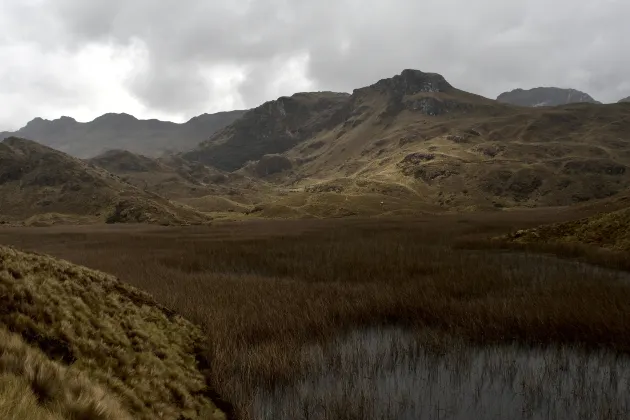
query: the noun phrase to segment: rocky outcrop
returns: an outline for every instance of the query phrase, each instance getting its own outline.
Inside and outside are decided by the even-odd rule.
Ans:
[[[583,92],[573,89],[568,89],[553,87],[539,87],[527,90],[520,89],[515,89],[509,92],[504,92],[497,97],[497,101],[504,103],[521,106],[531,107],[550,106],[557,106],[575,103],[587,103],[600,104],[601,102],[597,101],[587,94]]]
[[[340,122],[340,114],[350,97],[347,93],[321,92],[301,93],[271,101],[247,112],[244,116],[191,151],[181,155],[186,159],[203,163],[224,170],[233,171],[240,168],[249,161],[256,161],[269,154],[281,154],[323,130],[332,128]]]

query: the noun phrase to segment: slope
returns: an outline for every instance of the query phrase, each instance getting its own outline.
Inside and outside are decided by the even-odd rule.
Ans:
[[[65,116],[51,121],[40,118],[36,118],[14,133],[2,133],[1,139],[12,136],[32,139],[42,144],[81,158],[89,158],[110,149],[124,148],[133,152],[154,156],[158,156],[166,151],[184,151],[192,148],[209,135],[230,124],[243,115],[244,111],[237,110],[212,114],[204,114],[193,118],[186,123],[180,124],[155,119],[147,120],[140,120],[128,114],[105,114],[90,122],[82,123]]]
[[[178,223],[200,223],[208,220],[205,216],[191,209],[173,203],[158,195],[143,191],[125,182],[117,176],[80,160],[32,141],[11,137],[0,143],[0,215],[10,220],[22,220],[28,223],[59,222],[70,220],[85,222],[142,222],[167,224]]]
[[[334,105],[301,111],[313,124],[295,124],[296,118],[286,107],[287,97],[256,108],[182,158],[216,165],[276,184],[283,194],[270,197],[256,208],[263,214],[323,215],[340,214],[377,214],[401,212],[489,209],[542,206],[563,206],[611,196],[630,187],[630,106],[626,104],[577,104],[554,107],[527,108],[502,103],[456,89],[438,74],[405,69],[401,74],[354,91],[350,96],[336,95]],[[294,97],[307,98],[311,94],[301,94]]]
[[[219,419],[224,417],[208,397],[210,393],[196,360],[203,338],[200,330],[179,316],[155,303],[150,296],[127,285],[108,275],[46,256],[21,252],[12,248],[0,246],[0,293],[3,297],[3,309],[0,313],[0,413],[10,419],[97,419]]]
[[[597,101],[586,93],[574,89],[570,89],[553,87],[539,87],[526,90],[518,88],[508,92],[501,93],[497,98],[497,101],[510,104],[529,107],[548,106],[555,106],[566,105],[576,103],[587,103],[600,104],[601,102]]]
[[[513,232],[499,239],[522,244],[530,243],[539,244],[560,243],[573,245],[578,244],[587,245],[609,249],[615,251],[630,252],[630,191],[626,191],[616,196],[593,203],[587,203],[574,207],[572,212],[576,214],[586,213],[585,217],[574,218],[565,222],[544,225],[534,228]]]
[[[143,190],[158,194],[168,199],[186,204],[205,212],[247,212],[252,204],[261,200],[263,196],[269,193],[271,189],[258,180],[238,174],[225,172],[199,163],[189,162],[174,154],[169,154],[156,159],[136,154],[123,150],[112,150],[86,161],[91,164],[104,169],[121,177],[121,179]]]
[[[281,153],[288,150],[322,130],[333,128],[340,119],[340,113],[350,96],[344,93],[324,92],[298,93],[288,97],[282,97],[277,100],[267,102],[260,106],[247,112],[237,121],[214,135],[189,152],[182,155],[186,159],[201,162],[225,170],[232,171],[238,169],[251,160],[260,159],[263,155]]]

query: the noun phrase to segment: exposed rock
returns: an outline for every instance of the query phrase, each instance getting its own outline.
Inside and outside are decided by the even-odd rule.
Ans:
[[[515,89],[511,91],[502,93],[497,97],[497,101],[514,105],[531,107],[548,106],[557,106],[575,103],[587,103],[600,104],[601,102],[597,101],[587,94],[583,92],[573,89],[568,89],[553,87],[538,87],[528,90],[520,89]]]
[[[348,93],[317,92],[295,94],[290,97],[282,97],[277,100],[267,102],[260,106],[247,112],[242,118],[202,143],[197,148],[181,155],[186,159],[203,163],[223,170],[234,171],[240,168],[249,161],[256,161],[268,154],[280,154],[303,142],[324,129],[330,129],[342,122],[344,118],[340,112],[349,100]]]

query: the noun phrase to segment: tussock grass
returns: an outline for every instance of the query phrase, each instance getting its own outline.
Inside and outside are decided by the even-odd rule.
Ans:
[[[614,251],[630,253],[630,208],[626,208],[615,211],[600,213],[586,218],[565,222],[545,225],[531,229],[517,231],[507,235],[505,239],[518,243],[542,243],[553,242],[566,245],[574,244],[601,247]]]
[[[112,276],[43,255],[28,254],[8,247],[0,247],[0,294],[2,301],[0,324],[46,355],[48,359],[36,355],[14,338],[1,346],[3,383],[13,389],[13,384],[23,391],[20,395],[26,405],[33,402],[25,384],[29,384],[44,407],[49,399],[57,411],[64,418],[125,418],[115,413],[126,411],[133,419],[149,419],[210,418],[215,415],[215,407],[208,397],[208,389],[196,357],[203,339],[201,331],[183,318],[160,306],[147,294],[122,283]],[[119,400],[122,408],[101,414],[105,392]],[[66,374],[65,366],[71,366],[71,374]],[[74,372],[82,378],[75,380]],[[88,378],[94,385],[88,387]],[[90,415],[81,417],[83,411]]]
[[[150,292],[156,299],[202,327],[207,338],[208,377],[220,395],[234,405],[238,416],[244,419],[257,418],[255,399],[262,391],[289,387],[316,374],[302,356],[305,345],[329,343],[341,334],[362,327],[385,325],[432,331],[436,336],[456,336],[468,345],[486,346],[512,343],[532,347],[560,345],[592,350],[605,348],[614,353],[630,353],[630,288],[627,274],[527,252],[476,251],[452,247],[457,240],[486,235],[495,235],[541,223],[515,214],[494,214],[484,217],[447,217],[404,220],[257,221],[202,227],[151,229],[132,228],[112,230],[48,229],[5,230],[0,240],[47,252],[112,273],[124,280]],[[321,418],[340,418],[330,412]]]
[[[0,418],[19,420],[87,419],[102,420],[124,420],[133,418],[122,407],[116,398],[92,381],[81,371],[73,367],[68,368],[50,358],[38,349],[25,343],[19,335],[10,333],[0,327]]]

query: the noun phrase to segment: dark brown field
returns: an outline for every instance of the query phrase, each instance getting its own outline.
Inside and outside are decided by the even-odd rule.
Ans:
[[[575,257],[617,267],[622,255],[565,245],[547,246],[544,251],[566,256],[562,258],[539,254],[533,245],[516,250],[493,249],[484,239],[514,230],[567,219],[567,212],[543,210],[436,216],[413,219],[359,219],[280,221],[253,221],[192,227],[102,226],[64,226],[40,228],[0,228],[0,243],[49,254],[116,275],[124,281],[150,292],[159,302],[174,309],[202,327],[207,335],[208,376],[217,392],[234,407],[233,415],[243,419],[266,418],[260,396],[288,388],[316,373],[315,368],[304,355],[306,346],[325,345],[343,334],[362,329],[394,327],[414,331],[426,348],[441,350],[454,340],[475,345],[517,344],[536,347],[561,344],[590,351],[606,349],[616,353],[630,353],[630,275],[581,263]],[[366,418],[366,404],[357,397],[345,396],[337,406],[326,406],[321,418],[350,419]],[[291,400],[295,410],[307,411],[308,395]],[[609,409],[609,418],[621,419],[623,412]]]

